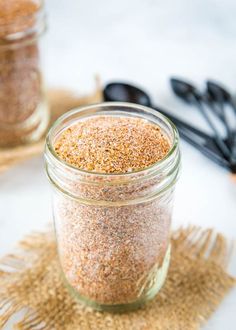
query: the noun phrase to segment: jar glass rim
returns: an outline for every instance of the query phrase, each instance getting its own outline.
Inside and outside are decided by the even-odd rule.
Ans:
[[[37,1],[38,5],[38,10],[30,14],[26,14],[22,15],[13,22],[5,24],[0,24],[0,47],[7,47],[8,45],[13,47],[18,45],[14,44],[23,40],[26,44],[34,41],[38,37],[44,33],[46,29],[46,20],[47,16],[45,10],[45,2],[46,1],[42,0]],[[24,22],[28,19],[34,19],[34,24],[29,26],[29,27],[15,32],[11,32],[4,34],[6,35],[1,36],[1,32],[6,31],[7,26],[8,29],[12,28],[16,25],[16,21],[18,24]],[[29,40],[24,40],[24,38],[29,36],[33,37]]]
[[[124,102],[103,102],[95,104],[92,105],[82,106],[71,110],[66,113],[58,118],[51,127],[47,135],[46,140],[46,147],[55,161],[58,162],[67,168],[78,174],[81,174],[99,177],[121,177],[126,178],[131,177],[136,174],[146,174],[144,172],[155,171],[164,166],[165,164],[175,152],[178,145],[179,135],[176,127],[170,119],[159,112],[148,107],[132,103]],[[124,173],[106,173],[84,170],[77,167],[73,165],[68,163],[59,157],[54,148],[52,140],[53,139],[56,128],[66,120],[74,115],[79,114],[88,110],[97,110],[100,108],[110,108],[112,107],[116,109],[119,108],[139,110],[151,114],[156,117],[162,120],[168,127],[171,131],[172,137],[171,145],[170,149],[164,158],[145,168],[130,172]],[[83,117],[86,118],[86,115]]]

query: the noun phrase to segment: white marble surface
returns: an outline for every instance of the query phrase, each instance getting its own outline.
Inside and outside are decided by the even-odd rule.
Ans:
[[[81,92],[90,91],[93,87],[93,75],[99,72],[103,81],[123,79],[139,83],[149,90],[155,101],[199,124],[200,120],[194,111],[187,108],[172,95],[168,83],[168,77],[173,74],[185,76],[190,78],[203,86],[204,79],[208,77],[219,79],[236,92],[236,22],[235,18],[236,2],[232,0],[221,1],[213,0],[200,0],[196,1],[182,0],[170,1],[146,0],[94,1],[51,0],[47,3],[50,23],[46,41],[45,62],[47,79],[50,85],[70,86]],[[182,146],[183,161],[182,175],[177,188],[173,226],[192,223],[207,227],[214,227],[232,239],[236,239],[236,184],[233,184],[226,172],[209,161],[183,141]],[[43,228],[51,220],[50,191],[44,172],[42,158],[35,158],[5,173],[0,176],[0,255],[8,252],[23,235],[33,230]],[[236,315],[236,291],[234,290],[227,297],[204,329],[209,330],[235,329]],[[230,268],[232,273],[236,274],[236,255],[234,255]],[[10,324],[6,329],[13,329]]]

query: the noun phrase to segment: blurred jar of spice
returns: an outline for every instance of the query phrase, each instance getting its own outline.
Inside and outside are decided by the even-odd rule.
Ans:
[[[46,101],[40,61],[40,54],[39,39],[45,31],[45,15],[44,6],[42,0],[1,0],[0,3],[0,147],[9,147],[38,140],[44,133],[47,127],[49,115],[47,102]]]

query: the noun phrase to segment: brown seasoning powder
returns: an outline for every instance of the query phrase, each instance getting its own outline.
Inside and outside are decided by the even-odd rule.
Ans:
[[[56,153],[65,161],[70,164],[83,170],[92,171],[99,173],[124,173],[137,171],[150,166],[164,158],[170,149],[170,145],[168,140],[159,127],[143,119],[123,117],[101,116],[97,118],[91,118],[77,123],[63,132],[57,140],[54,146]]]
[[[59,251],[61,263],[65,276],[71,287],[80,295],[101,304],[112,305],[131,303],[150,295],[153,289],[162,286],[167,270],[169,258],[168,253],[171,213],[171,200],[172,190],[170,189],[163,197],[157,197],[153,200],[129,205],[115,205],[115,206],[84,204],[59,193],[54,195],[54,213]],[[170,144],[168,138],[158,126],[144,119],[128,117],[99,116],[78,121],[60,133],[55,142],[54,147],[59,157],[68,163],[80,169],[110,174],[114,173],[119,174],[138,171],[150,166],[164,158],[170,149]],[[76,195],[92,200],[107,201],[120,201],[129,200],[150,194],[162,177],[154,179],[122,185],[108,186],[104,183],[98,186],[70,180],[69,174],[65,180],[65,186]],[[99,182],[94,173],[94,181]],[[136,172],[139,177],[141,172]]]

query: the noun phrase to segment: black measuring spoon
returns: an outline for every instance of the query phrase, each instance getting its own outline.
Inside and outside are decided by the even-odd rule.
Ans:
[[[219,134],[214,124],[206,112],[203,104],[204,102],[201,94],[195,86],[186,81],[175,78],[171,78],[170,80],[171,86],[175,94],[184,101],[190,104],[191,104],[195,105],[213,132],[216,143],[222,153],[222,154],[228,161],[230,158],[230,151],[228,147]]]
[[[231,96],[229,92],[224,88],[217,83],[211,80],[207,80],[206,85],[206,90],[205,94],[210,106],[212,107],[216,114],[222,122],[226,128],[228,141],[229,145],[232,143],[233,136],[233,132],[228,122],[225,111],[225,105],[226,103],[231,104]]]
[[[228,169],[230,169],[228,161],[223,158],[213,138],[209,136],[209,135],[194,127],[174,116],[167,111],[153,105],[151,99],[147,93],[141,89],[133,85],[121,82],[114,82],[106,85],[103,91],[104,99],[106,101],[110,101],[131,102],[150,107],[158,111],[172,120],[179,130],[180,136],[200,151],[209,158],[219,165]]]
[[[207,80],[206,82],[207,90],[213,101],[221,103],[227,103],[231,104],[232,102],[232,98],[230,92],[225,88],[221,85],[212,80]],[[234,108],[234,103],[233,106]]]
[[[217,106],[218,104],[219,110],[220,110],[219,115],[224,123],[227,130],[228,140],[229,145],[231,150],[231,155],[230,159],[231,163],[236,164],[236,130],[231,128],[228,122],[225,112],[225,104],[228,104],[231,108],[235,116],[235,125],[236,123],[236,107],[233,99],[230,92],[224,87],[220,84],[216,82],[211,80],[207,80],[206,85],[207,87],[206,92],[209,96],[211,100],[211,102],[215,104]]]

